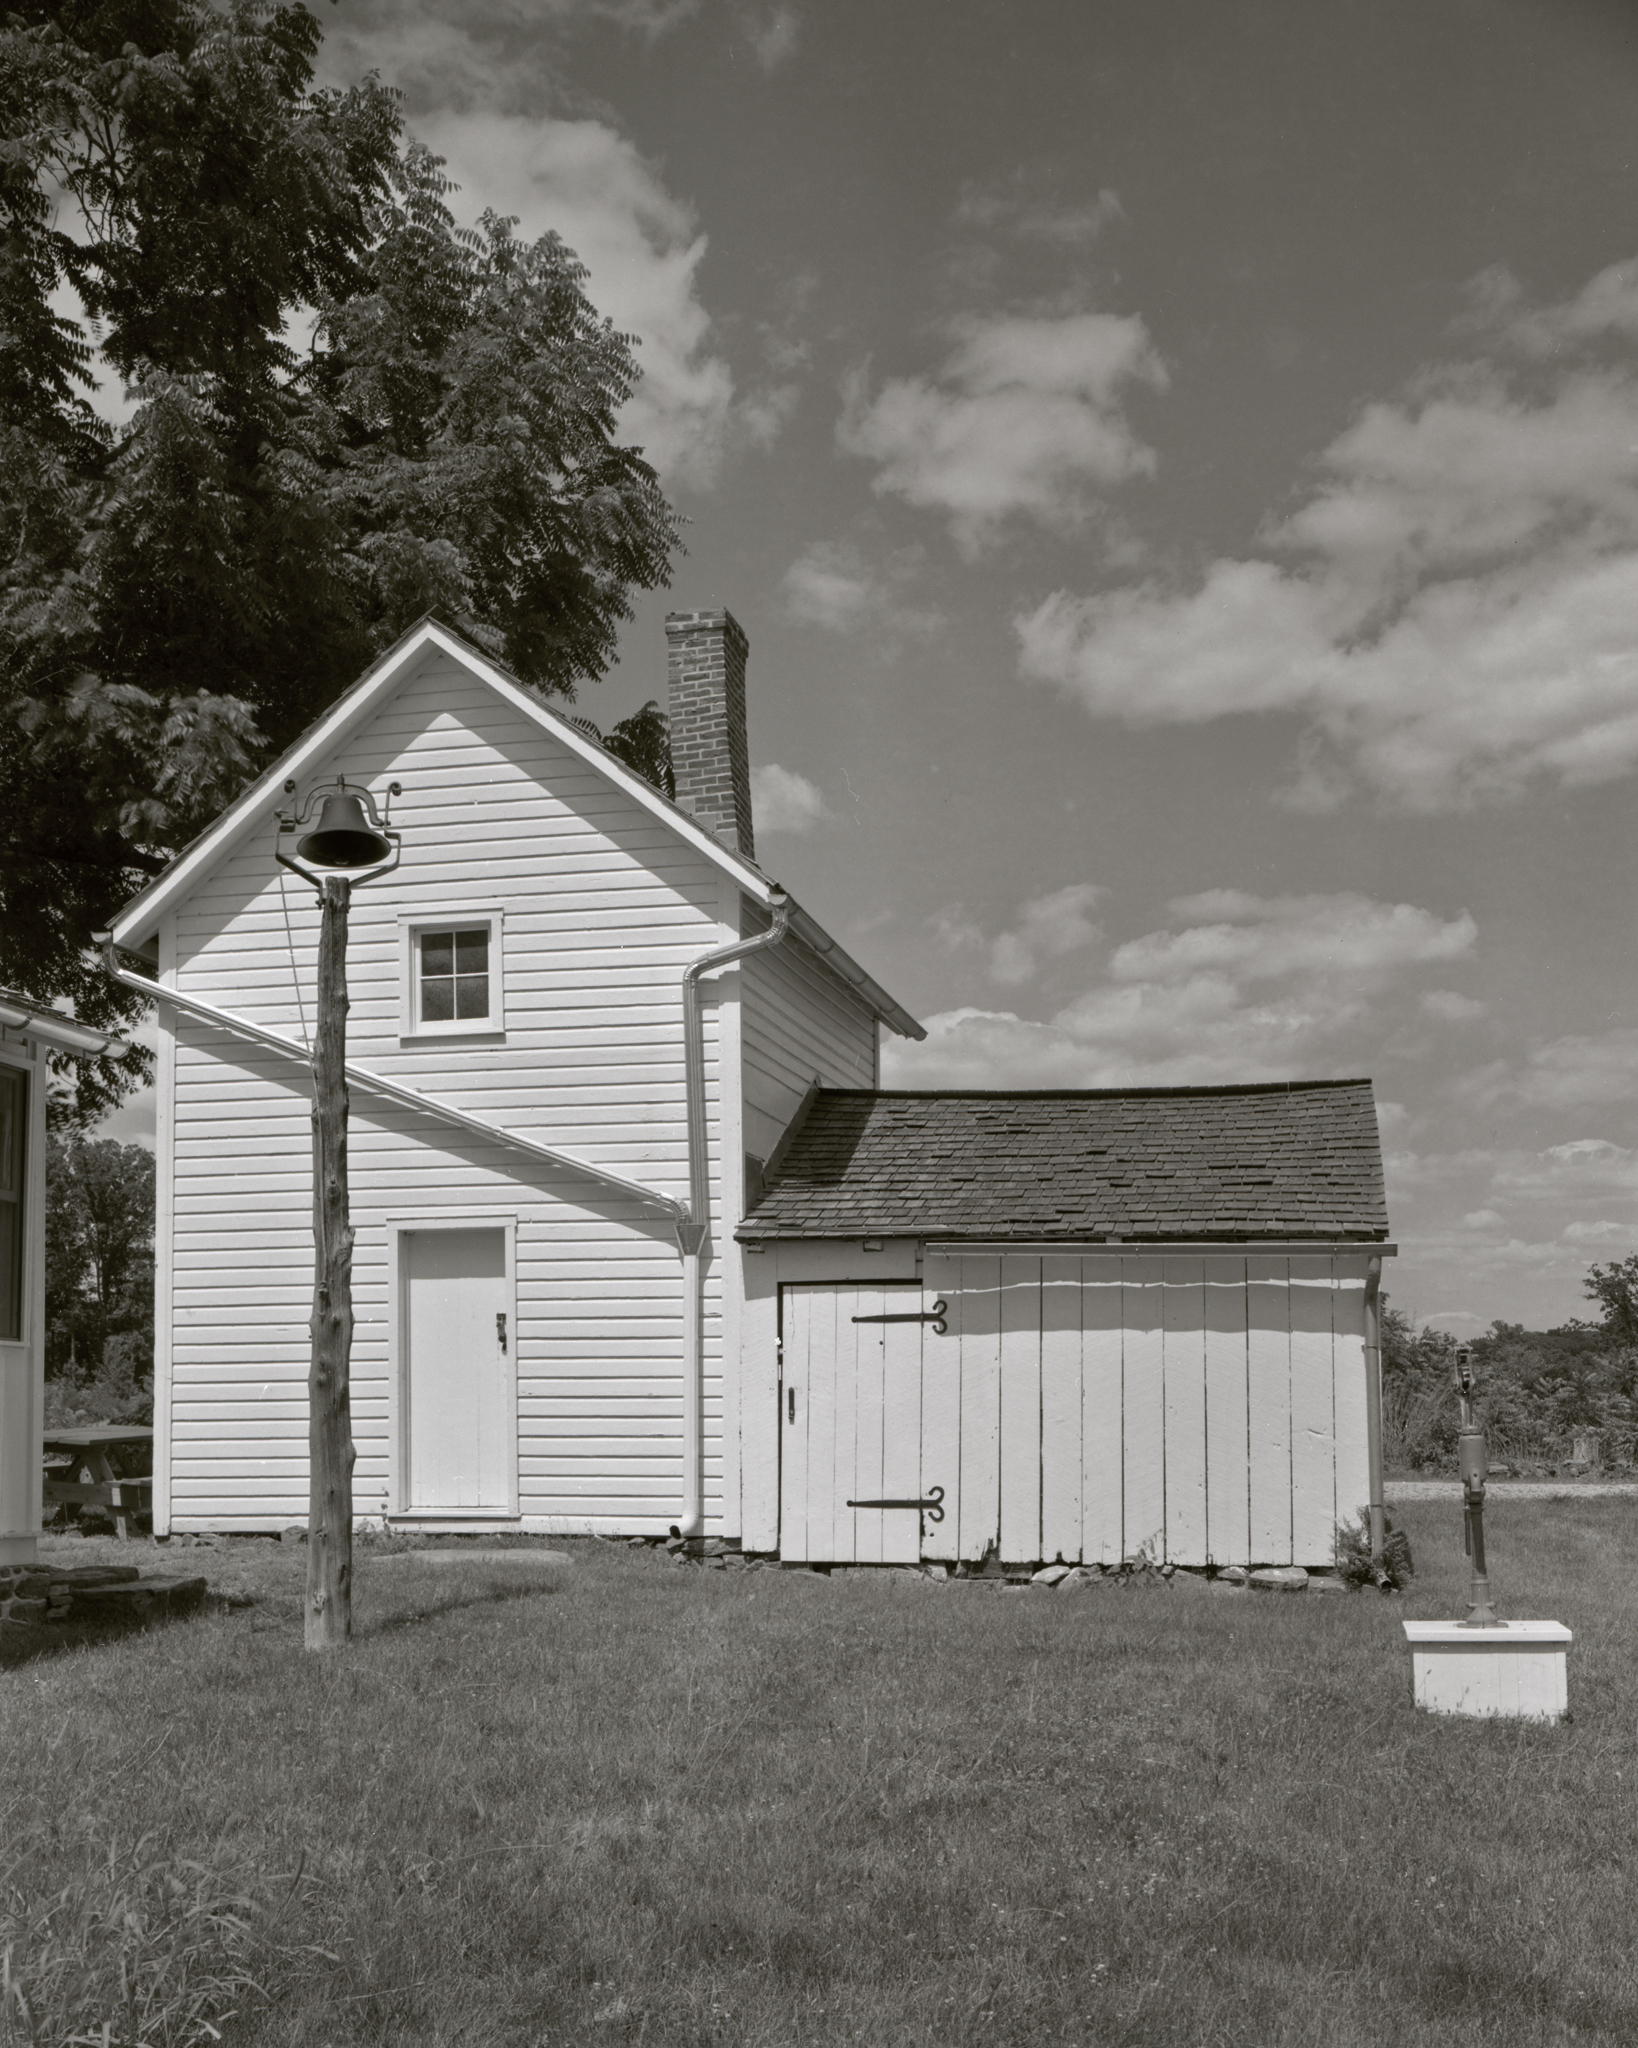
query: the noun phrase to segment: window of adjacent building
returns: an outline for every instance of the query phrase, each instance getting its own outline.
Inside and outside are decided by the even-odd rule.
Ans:
[[[24,1224],[28,1082],[26,1074],[0,1064],[0,1341],[20,1342],[23,1334],[25,1229]]]

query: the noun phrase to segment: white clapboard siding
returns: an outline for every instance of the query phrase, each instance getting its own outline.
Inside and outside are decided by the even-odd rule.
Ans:
[[[742,1052],[746,1149],[764,1160],[772,1151],[815,1078],[826,1088],[870,1089],[876,1082],[877,1022],[858,994],[797,941],[788,939],[780,945],[748,957],[742,965]],[[747,932],[766,925],[761,913],[747,919]]]
[[[677,1197],[686,1194],[680,987],[684,967],[723,938],[720,870],[675,832],[436,650],[313,778],[404,784],[392,812],[404,842],[399,870],[355,890],[349,927],[350,1058],[499,1126],[568,1150]],[[355,1088],[351,1100],[350,1166],[355,1230],[353,1396],[359,1514],[389,1512],[400,1484],[390,1220],[493,1217],[516,1224],[517,1477],[525,1527],[662,1529],[677,1517],[682,1477],[681,1266],[664,1216],[596,1183]],[[305,1517],[307,1324],[311,1288],[309,1087],[304,1067],[179,1014],[176,1029],[169,1141],[174,1162],[170,1327],[173,1526],[272,1528]],[[318,910],[311,890],[275,866],[272,806],[265,824],[198,882],[165,938],[179,987],[299,1041],[313,1030]],[[504,909],[503,1042],[404,1041],[399,917],[455,916],[476,905]],[[706,1479],[708,1525],[723,1528],[722,1255],[706,1272]],[[708,1112],[720,1182],[718,1016],[705,1004]]]
[[[1026,1254],[928,1257],[917,1301],[948,1301],[948,1334],[920,1328],[919,1400],[889,1411],[873,1387],[851,1317],[869,1290],[845,1282],[784,1287],[787,1372],[816,1393],[800,1480],[787,1463],[781,1548],[798,1557],[877,1561],[837,1504],[858,1473],[882,1471],[882,1497],[908,1497],[918,1468],[920,1497],[945,1488],[945,1523],[924,1522],[921,1555],[976,1562],[997,1546],[1004,1562],[1113,1562],[1137,1554],[1180,1565],[1329,1563],[1338,1519],[1349,1520],[1365,1496],[1364,1253],[1288,1255]]]

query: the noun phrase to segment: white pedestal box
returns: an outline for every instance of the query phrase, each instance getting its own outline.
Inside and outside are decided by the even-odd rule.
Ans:
[[[1447,1621],[1407,1621],[1402,1624],[1412,1652],[1413,1697],[1417,1707],[1436,1713],[1559,1720],[1568,1712],[1567,1649],[1573,1638],[1568,1627],[1553,1621],[1509,1620],[1497,1626],[1478,1629]]]

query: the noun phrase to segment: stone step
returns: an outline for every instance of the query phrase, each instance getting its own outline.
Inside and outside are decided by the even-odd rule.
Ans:
[[[130,1580],[94,1585],[75,1585],[72,1595],[71,1618],[77,1621],[155,1620],[197,1610],[204,1604],[208,1587],[204,1577],[163,1577],[137,1578],[134,1574]]]

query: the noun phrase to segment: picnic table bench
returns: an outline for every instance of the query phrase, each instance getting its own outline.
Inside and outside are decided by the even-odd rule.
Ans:
[[[115,1424],[46,1430],[43,1441],[47,1467],[42,1486],[45,1506],[72,1504],[105,1507],[111,1512],[119,1539],[129,1540],[131,1516],[151,1508],[152,1426]]]

